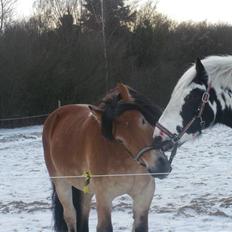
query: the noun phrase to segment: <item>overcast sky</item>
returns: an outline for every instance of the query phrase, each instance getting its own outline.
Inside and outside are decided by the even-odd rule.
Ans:
[[[232,0],[158,0],[158,11],[159,11],[178,21],[190,20],[195,21],[199,21],[206,20],[209,22],[227,22],[232,24]],[[18,0],[17,15],[22,16],[29,16],[32,12],[32,8],[33,0]],[[139,0],[144,1],[146,0]]]
[[[158,10],[179,21],[188,20],[199,21],[206,20],[209,22],[227,22],[232,24],[232,1],[230,0],[159,0],[158,6]]]
[[[31,15],[32,14],[32,10],[33,0],[18,0],[16,10],[17,11],[16,14],[17,16],[21,17],[25,16],[26,17]]]

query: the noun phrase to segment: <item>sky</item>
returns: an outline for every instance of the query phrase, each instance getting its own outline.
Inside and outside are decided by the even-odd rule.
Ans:
[[[178,21],[186,21],[190,20],[199,22],[200,21],[206,20],[209,22],[215,23],[220,22],[224,22],[232,24],[232,0],[159,0],[158,7],[158,11],[162,12],[174,19]]]
[[[33,0],[18,0],[16,8],[16,17],[21,17],[19,18],[26,17],[27,17],[31,15],[33,11],[32,7],[33,3]]]
[[[191,20],[197,22],[205,20],[208,22],[216,23],[219,22],[224,22],[232,24],[232,0],[158,0],[158,11],[163,13],[170,17],[178,21],[187,21]],[[18,0],[17,12],[16,15],[20,17],[26,17],[32,14],[32,8],[33,0]],[[146,0],[139,0],[142,1]]]

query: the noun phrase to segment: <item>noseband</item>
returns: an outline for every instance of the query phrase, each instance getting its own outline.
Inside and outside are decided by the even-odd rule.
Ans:
[[[151,146],[145,147],[143,148],[135,155],[126,147],[122,141],[118,140],[115,139],[114,141],[118,144],[122,145],[124,148],[128,153],[131,157],[131,158],[137,162],[142,166],[144,167],[146,166],[144,162],[140,159],[143,155],[144,154],[149,151],[155,149]],[[141,151],[142,153],[138,158],[138,155]]]
[[[172,148],[171,155],[169,159],[170,164],[171,163],[175,156],[177,151],[178,144],[180,140],[186,132],[198,118],[200,121],[201,130],[205,128],[205,122],[202,118],[202,115],[206,105],[209,101],[210,95],[211,84],[209,83],[207,90],[203,93],[200,106],[199,106],[197,111],[195,115],[180,132],[179,134],[173,133],[163,126],[158,122],[156,123],[156,127],[164,134],[168,136],[171,139],[161,147],[161,150],[166,151]]]

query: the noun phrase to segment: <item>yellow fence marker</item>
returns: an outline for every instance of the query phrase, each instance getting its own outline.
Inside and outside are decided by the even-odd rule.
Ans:
[[[90,172],[91,171],[86,171],[86,173],[85,171],[83,175],[85,178],[85,183],[83,188],[83,192],[85,193],[89,193],[89,186],[88,186],[90,183],[90,179],[91,181],[92,176]]]

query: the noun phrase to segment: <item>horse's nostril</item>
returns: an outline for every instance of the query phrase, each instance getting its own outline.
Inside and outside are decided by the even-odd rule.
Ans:
[[[165,165],[165,159],[163,157],[159,157],[158,160],[158,161],[161,165]]]
[[[160,149],[161,147],[162,141],[162,137],[160,136],[156,136],[153,141],[153,145],[155,149]]]

